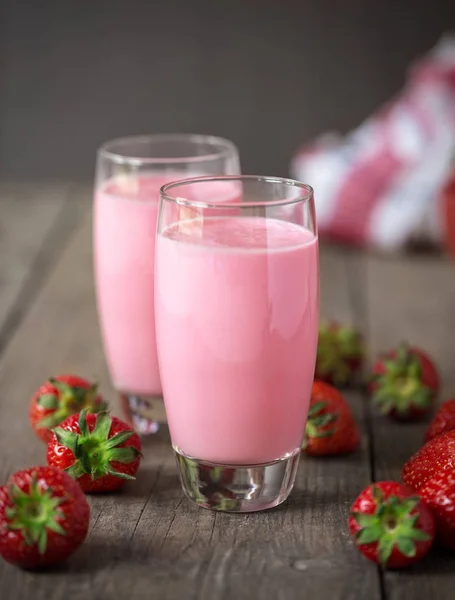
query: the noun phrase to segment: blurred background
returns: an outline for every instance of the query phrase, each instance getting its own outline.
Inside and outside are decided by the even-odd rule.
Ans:
[[[292,155],[298,147],[326,130],[349,131],[401,88],[409,62],[432,47],[443,32],[455,28],[455,2],[451,0],[343,0],[231,0],[227,2],[208,1],[95,0],[23,2],[4,0],[0,1],[0,176],[9,179],[90,178],[93,174],[96,148],[106,139],[127,134],[170,131],[211,133],[231,138],[240,148],[243,171],[287,176]]]

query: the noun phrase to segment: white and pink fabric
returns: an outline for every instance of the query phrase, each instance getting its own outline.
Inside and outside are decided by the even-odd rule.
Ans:
[[[343,138],[336,133],[326,134],[296,153],[291,166],[291,176],[314,186],[319,228],[321,236],[363,247],[373,247],[385,250],[399,250],[412,241],[427,241],[442,243],[443,225],[438,204],[441,190],[449,175],[455,156],[455,35],[445,35],[429,53],[411,67],[405,86],[399,94],[355,130]]]

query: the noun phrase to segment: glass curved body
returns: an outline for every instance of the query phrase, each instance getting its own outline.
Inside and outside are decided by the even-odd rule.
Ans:
[[[236,174],[240,172],[238,151],[232,142],[212,136],[167,134],[122,138],[105,143],[98,151],[94,203],[94,260],[98,311],[105,354],[114,387],[120,393],[126,416],[141,434],[156,432],[159,422],[166,420],[162,397],[156,349],[153,302],[154,294],[154,258],[160,186],[167,182],[191,176],[211,174]]]
[[[203,507],[239,512],[254,511],[272,507],[285,500],[293,487],[308,411],[317,350],[319,290],[318,244],[312,188],[291,180],[249,176],[200,178],[164,185],[161,195],[155,263],[155,304],[157,345],[168,424],[184,490],[188,497]],[[221,203],[220,197],[233,197],[235,202]]]

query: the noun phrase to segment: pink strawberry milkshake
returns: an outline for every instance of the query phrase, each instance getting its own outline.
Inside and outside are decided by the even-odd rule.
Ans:
[[[162,394],[156,347],[154,304],[154,268],[156,229],[159,203],[159,189],[164,183],[185,178],[185,173],[167,172],[162,174],[144,174],[137,176],[125,175],[108,180],[95,192],[94,225],[95,269],[98,307],[106,357],[114,386],[119,392],[148,396],[158,396]],[[217,188],[215,198],[208,185],[196,200],[233,201],[233,183],[224,186],[224,191]]]
[[[187,456],[219,464],[238,465],[264,464],[293,455],[300,450],[309,403],[315,365],[318,324],[318,238],[306,228],[289,222],[263,217],[204,217],[174,223],[163,229],[157,240],[155,299],[157,342],[166,410],[174,449]]]

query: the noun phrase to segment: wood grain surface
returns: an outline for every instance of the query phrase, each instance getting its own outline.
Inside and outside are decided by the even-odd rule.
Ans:
[[[77,218],[87,201],[87,194],[78,197],[79,186],[65,183],[42,184],[0,182],[0,189],[0,351],[7,343],[10,336],[26,311],[30,300],[36,291],[43,283],[61,248],[65,246],[67,236],[77,223]]]
[[[295,488],[286,504],[269,512],[244,515],[220,514],[196,508],[182,496],[166,429],[145,442],[144,459],[138,478],[119,494],[91,497],[92,519],[88,540],[64,567],[42,574],[22,572],[0,560],[0,599],[21,600],[32,596],[36,600],[125,600],[155,599],[234,600],[266,599],[370,600],[436,597],[441,600],[452,598],[455,585],[455,557],[437,551],[410,572],[385,575],[355,552],[347,532],[346,523],[350,505],[358,492],[372,480],[399,476],[399,467],[420,443],[424,426],[399,426],[375,415],[361,390],[347,394],[362,433],[361,450],[352,456],[334,459],[302,459]],[[90,193],[80,188],[72,192],[77,202],[47,200],[29,212],[5,194],[0,202],[7,207],[9,235],[1,237],[0,315],[9,316],[17,303],[22,307],[10,327],[0,354],[0,482],[16,469],[45,461],[44,448],[29,429],[26,413],[30,395],[45,377],[61,371],[72,371],[98,379],[105,395],[115,402],[114,412],[119,412],[104,361],[96,317],[92,267]],[[405,337],[423,345],[438,359],[447,393],[455,378],[451,365],[451,325],[455,318],[455,274],[452,266],[439,257],[387,259],[363,255],[334,246],[323,246],[321,253],[321,315],[354,323],[363,329],[369,349],[375,354]],[[21,245],[21,230],[28,231],[35,245]],[[24,282],[33,277],[25,295]]]

